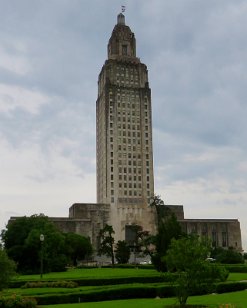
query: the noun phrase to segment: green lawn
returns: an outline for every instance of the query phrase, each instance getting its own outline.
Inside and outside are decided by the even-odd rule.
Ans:
[[[242,281],[246,280],[247,282],[247,273],[230,273],[228,279],[226,280],[231,281]]]
[[[177,300],[173,298],[167,299],[146,299],[126,300],[122,300],[99,302],[95,302],[76,304],[59,305],[55,305],[41,306],[47,308],[94,308],[127,308],[125,307],[132,308],[140,307],[143,308],[164,308],[164,305],[174,304],[177,303]],[[231,304],[236,306],[234,307],[229,305],[228,306],[223,306],[222,308],[247,308],[247,291],[236,292],[223,294],[209,295],[189,297],[187,304],[203,304],[208,305],[211,307],[218,307],[223,304]]]
[[[87,278],[104,278],[125,277],[145,277],[157,276],[161,275],[155,270],[153,269],[125,268],[121,268],[94,268],[90,269],[72,269],[65,272],[52,273],[44,274],[42,280],[57,280]],[[247,280],[247,273],[230,273],[228,279],[230,281],[236,281]],[[21,275],[17,277],[16,276],[16,280],[33,281],[40,281],[40,275]]]
[[[83,279],[81,278],[88,279],[128,277],[152,277],[161,275],[156,270],[150,269],[126,268],[95,268],[91,269],[74,269],[64,272],[44,274],[42,281],[48,280]],[[113,301],[83,303],[79,304],[66,304],[62,305],[42,306],[48,308],[70,308],[68,307],[76,308],[97,307],[102,308],[107,307],[111,308],[116,307],[120,308],[125,307],[135,308],[141,305],[142,308],[151,307],[157,308],[176,303],[176,299],[172,298],[166,299],[145,299]],[[234,304],[238,308],[247,307],[247,291],[240,291],[242,292],[237,292],[222,294],[191,297],[189,298],[188,303],[193,304],[210,304],[210,307],[217,307],[221,304]],[[46,288],[20,289],[10,289],[1,293],[6,295],[15,293],[26,296],[32,296],[45,294],[66,293],[71,293],[80,291],[87,292],[94,289],[96,290],[112,288],[119,288],[119,285],[106,285],[102,286],[83,286],[71,289],[63,288]],[[247,280],[247,273],[230,273],[227,281],[238,281]],[[19,281],[40,281],[40,275],[21,275],[15,279]],[[135,283],[131,286],[142,284]],[[226,308],[236,308],[230,306]],[[154,284],[149,283],[150,287]]]
[[[51,273],[44,274],[42,280],[54,280],[67,279],[88,278],[102,278],[125,277],[135,277],[158,276],[160,275],[157,271],[153,269],[126,268],[93,268],[91,269],[72,269],[65,272]],[[17,277],[16,276],[16,280],[25,280],[36,281],[40,280],[40,275],[21,275]]]

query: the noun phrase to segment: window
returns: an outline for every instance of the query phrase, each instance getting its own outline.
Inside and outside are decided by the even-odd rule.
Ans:
[[[216,231],[213,230],[212,233],[212,246],[215,247],[217,246],[217,235]]]
[[[127,55],[127,45],[122,45],[122,55]]]
[[[227,247],[227,232],[223,231],[222,234],[222,247]]]

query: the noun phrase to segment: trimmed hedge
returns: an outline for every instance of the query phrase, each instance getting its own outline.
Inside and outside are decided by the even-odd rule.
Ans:
[[[122,299],[145,298],[155,298],[156,296],[163,297],[175,297],[175,286],[170,284],[171,285],[130,285],[120,285],[104,287],[100,289],[75,290],[73,293],[68,290],[68,293],[46,294],[33,296],[39,305],[48,305],[57,304],[76,303],[80,302],[101,301]],[[225,293],[243,290],[247,288],[247,282],[232,282],[230,283],[218,283],[214,288],[213,292],[220,293]],[[207,288],[202,288],[201,290],[197,290],[193,295],[198,295],[207,294]],[[12,307],[19,307],[17,306],[12,306]],[[11,306],[6,306],[7,307],[11,307]],[[23,306],[26,307],[30,306]]]
[[[227,293],[231,292],[240,291],[247,289],[247,282],[233,282],[227,283],[227,282],[225,283],[220,283],[216,285],[216,293]]]
[[[78,284],[76,282],[72,281],[64,281],[60,280],[62,281],[52,281],[54,282],[46,281],[31,282],[27,282],[20,288],[74,288],[78,287]]]
[[[69,280],[68,281],[72,282],[77,283],[78,286],[92,286],[113,285],[121,284],[142,283],[157,283],[166,281],[165,278],[160,275],[156,276],[147,277],[122,277],[100,278],[85,278]],[[21,280],[23,281],[12,281],[9,286],[11,288],[19,288],[24,286],[28,283],[30,283],[30,281],[25,281]],[[45,281],[43,280],[44,283],[51,283],[55,281]],[[39,283],[35,281],[31,283]]]
[[[101,290],[90,290],[73,293],[50,295],[43,295],[35,297],[39,305],[74,303],[83,302],[98,301],[117,300],[122,299],[145,298],[155,298],[156,296],[163,297],[172,297],[176,296],[175,286],[170,285],[156,286],[132,286],[131,285],[122,287],[120,285],[119,288],[114,287]],[[234,282],[232,283],[220,283],[215,286],[214,292],[219,293],[225,293],[244,290],[247,289],[247,282]],[[207,289],[201,290],[192,295],[200,295],[207,294]]]
[[[118,300],[123,299],[146,298],[153,298],[157,296],[162,297],[171,297],[175,296],[174,288],[171,286],[128,286],[123,288],[112,288],[96,291],[95,290],[91,291],[74,293],[64,294],[48,295],[44,295],[35,297],[39,305],[46,305],[59,304],[72,303],[97,301]]]
[[[83,292],[84,291],[73,293],[61,294],[43,295],[35,297],[39,305],[74,303],[83,302],[97,301],[118,300],[123,299],[146,298],[154,298],[157,296],[166,298],[167,297],[172,297],[176,296],[175,286],[170,285],[156,286],[132,286],[130,285],[122,287],[120,285],[119,288],[114,287],[101,290],[90,290]],[[226,293],[244,290],[247,289],[247,282],[234,282],[232,283],[220,283],[215,286],[215,293]],[[207,294],[207,289],[206,288],[203,290],[201,290],[192,295],[200,295]]]
[[[223,266],[231,273],[247,273],[247,266],[245,265],[239,265],[223,264],[225,265],[221,265]]]

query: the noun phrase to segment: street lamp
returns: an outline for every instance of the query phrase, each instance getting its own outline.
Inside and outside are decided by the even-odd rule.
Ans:
[[[42,280],[43,274],[43,245],[44,239],[45,239],[43,234],[40,234],[41,251],[41,255],[40,266],[40,277]]]

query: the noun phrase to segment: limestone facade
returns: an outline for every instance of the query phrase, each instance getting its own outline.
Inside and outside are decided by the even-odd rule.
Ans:
[[[240,224],[237,219],[184,219],[186,220],[180,221],[182,228],[187,234],[194,233],[198,234],[200,236],[204,236],[208,237],[211,241],[213,247],[218,247],[227,248],[231,247],[241,252],[242,250],[242,246]]]
[[[183,231],[187,234],[195,233],[201,237],[206,237],[210,239],[213,247],[218,247],[227,248],[231,247],[241,252],[242,250],[242,245],[240,224],[237,219],[190,219],[184,218],[184,211],[182,205],[167,205],[176,216],[178,221],[181,225]]]

